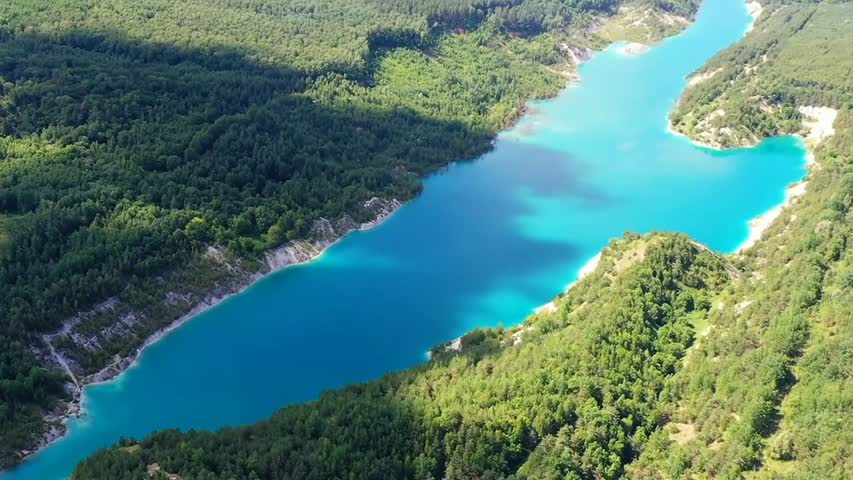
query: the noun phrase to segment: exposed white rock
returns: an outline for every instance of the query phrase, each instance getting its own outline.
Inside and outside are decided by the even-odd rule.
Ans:
[[[527,332],[532,330],[532,327],[528,326],[513,333],[512,335],[513,341],[512,345],[514,346],[518,346],[522,344],[523,340],[522,339],[523,334]]]
[[[647,52],[652,48],[649,46],[641,43],[633,42],[629,42],[620,48],[620,52],[626,55],[639,55]]]
[[[755,23],[763,11],[762,5],[757,1],[753,0],[746,3],[747,10],[749,14],[753,19],[753,21],[748,28],[747,31],[751,31]]]
[[[814,145],[833,135],[835,132],[833,125],[839,111],[830,107],[806,106],[801,106],[798,110],[803,116],[803,125],[809,132],[805,138],[808,143]]]
[[[746,300],[736,304],[735,309],[736,313],[739,315],[754,302],[751,300]]]
[[[835,133],[833,125],[838,113],[835,109],[829,107],[801,106],[798,111],[803,115],[803,125],[809,132],[805,138],[810,150],[806,157],[806,168],[813,168],[815,160],[812,149],[819,143]],[[807,180],[791,185],[786,191],[786,199],[782,204],[770,210],[750,221],[750,233],[747,239],[741,247],[736,251],[740,252],[754,245],[762,236],[764,232],[783,211],[798,197],[806,192]]]
[[[806,182],[797,182],[789,187],[786,191],[786,200],[781,204],[756,217],[749,222],[749,235],[746,241],[738,248],[737,252],[740,252],[753,246],[756,242],[762,238],[764,232],[781,214],[795,199],[805,193]]]
[[[305,262],[317,257],[327,248],[351,231],[368,229],[381,223],[403,205],[397,200],[374,197],[363,204],[365,211],[373,220],[360,224],[347,215],[333,222],[321,218],[314,222],[307,240],[290,242],[268,253],[260,271],[248,271],[241,262],[229,256],[222,246],[209,246],[203,256],[220,264],[233,274],[233,281],[202,296],[189,292],[164,292],[163,303],[170,305],[188,303],[193,307],[170,324],[153,333],[132,353],[124,357],[116,355],[110,364],[98,372],[85,376],[84,370],[74,361],[64,354],[62,344],[55,341],[57,337],[72,341],[75,345],[92,352],[102,350],[105,342],[117,337],[128,337],[137,334],[137,326],[144,324],[145,319],[142,314],[132,311],[120,311],[116,322],[108,325],[93,335],[78,333],[78,326],[86,320],[98,314],[123,308],[118,298],[110,298],[89,311],[80,313],[66,320],[58,331],[42,337],[47,349],[38,349],[44,362],[65,370],[71,381],[67,386],[72,398],[69,402],[59,405],[56,410],[45,415],[44,419],[50,426],[33,450],[20,451],[23,457],[33,454],[64,435],[66,431],[65,423],[69,418],[81,416],[84,412],[82,390],[87,385],[109,381],[122,373],[135,363],[143,351],[194,317],[232,296],[241,292],[270,272],[295,264]],[[461,339],[457,339],[456,348],[461,348]]]
[[[723,68],[719,68],[712,71],[698,74],[692,76],[687,79],[687,86],[693,86],[703,82],[711,78],[721,71]]]
[[[599,253],[586,262],[581,268],[578,273],[578,278],[567,286],[566,291],[567,291],[578,282],[596,270],[600,262],[602,255],[600,251]]]

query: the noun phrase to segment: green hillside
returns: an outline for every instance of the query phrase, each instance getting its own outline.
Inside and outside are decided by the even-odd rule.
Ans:
[[[629,235],[606,249],[598,269],[557,300],[557,312],[535,315],[513,330],[478,330],[463,337],[460,353],[437,348],[432,362],[370,383],[326,393],[316,402],[289,407],[256,425],[213,432],[161,432],[139,442],[130,439],[81,463],[74,476],[79,479],[155,478],[231,479],[340,478],[631,479],[847,479],[853,471],[849,419],[853,417],[853,260],[848,254],[853,232],[853,112],[848,87],[853,62],[841,38],[851,38],[850,4],[826,2],[817,4],[767,5],[753,33],[712,60],[705,70],[723,69],[708,80],[691,87],[673,118],[676,125],[723,98],[734,111],[749,111],[757,96],[791,95],[773,113],[816,105],[838,109],[834,135],[817,144],[806,193],[786,209],[754,247],[737,256],[721,257],[677,234]],[[779,131],[800,131],[801,117],[791,114],[771,132],[747,123],[742,130],[758,137]],[[757,38],[766,42],[766,65],[739,79],[756,54],[750,53]],[[780,81],[792,78],[807,60],[812,71],[799,82]],[[807,57],[793,55],[799,48],[821,53]]]
[[[797,107],[810,105],[839,107],[853,103],[853,75],[849,51],[853,38],[850,18],[853,14],[853,5],[849,2],[774,2],[766,4],[752,32],[742,41],[711,59],[698,73],[712,76],[689,89],[671,117],[675,129],[705,142],[726,147],[750,145],[767,136],[802,132],[802,116]]]

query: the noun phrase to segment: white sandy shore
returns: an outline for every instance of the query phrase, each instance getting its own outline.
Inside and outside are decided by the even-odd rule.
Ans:
[[[833,123],[838,111],[828,107],[800,107],[800,112],[806,117],[803,121],[804,125],[810,127],[809,133],[805,138],[808,150],[806,157],[806,168],[810,170],[816,161],[812,149],[821,141],[834,134]],[[796,198],[804,194],[808,182],[804,180],[790,185],[786,190],[785,198],[783,202],[751,220],[749,224],[750,233],[747,239],[740,245],[736,251],[738,253],[751,247],[761,238],[764,232]],[[566,286],[566,292],[579,281],[596,270],[601,258],[601,252],[588,261],[579,271],[577,280]],[[557,311],[555,302],[551,301],[536,308],[533,313],[548,313]],[[689,139],[694,143],[701,146],[718,150],[720,149]],[[685,134],[672,130],[671,125],[668,132],[687,138]]]
[[[711,78],[722,70],[722,68],[719,68],[712,71],[698,74],[688,77],[687,82],[688,87],[696,85],[705,81]]]
[[[808,150],[806,156],[806,167],[809,171],[815,166],[815,160],[813,149],[817,144],[834,134],[833,124],[838,112],[834,108],[826,107],[804,106],[799,108],[800,113],[804,116],[803,125],[808,129],[808,133],[804,139]],[[790,185],[785,191],[785,200],[780,204],[749,221],[749,236],[737,249],[734,253],[739,253],[753,246],[763,235],[766,230],[794,200],[805,193],[807,184],[807,179]],[[579,281],[596,269],[601,257],[601,252],[585,264],[579,271],[577,280],[567,286],[566,291]],[[536,308],[533,313],[553,312],[557,310],[555,302],[551,301]],[[670,124],[668,131],[673,134],[687,138],[693,143],[700,146],[717,150],[722,149],[696,141],[673,129]]]
[[[802,122],[804,129],[808,130],[808,134],[804,137],[796,135],[804,140],[807,150],[805,167],[810,170],[814,167],[815,161],[813,150],[819,143],[835,133],[833,125],[838,112],[831,107],[801,106],[798,111],[804,116]],[[793,184],[787,188],[785,198],[783,202],[749,221],[749,234],[746,240],[736,249],[734,253],[739,253],[755,244],[762,236],[764,232],[796,198],[804,194],[807,184],[807,179]],[[722,148],[693,139],[673,129],[670,121],[666,130],[671,134],[686,138],[695,145],[714,150],[723,150]]]
[[[549,302],[544,304],[534,309],[534,314],[547,313],[552,313],[557,311],[557,307],[554,301]]]
[[[244,292],[262,279],[286,268],[304,264],[318,259],[330,248],[342,240],[353,231],[364,231],[369,230],[381,224],[393,215],[403,204],[394,200],[395,205],[391,211],[387,212],[368,222],[361,224],[359,228],[345,233],[332,241],[324,242],[322,246],[309,254],[301,257],[293,252],[293,241],[267,254],[267,263],[271,266],[270,270],[262,273],[258,272],[250,276],[245,285],[233,292],[224,295],[207,298],[169,325],[160,329],[150,336],[137,350],[131,362],[120,373],[125,371],[136,364],[144,350],[154,345],[178,328],[196,317],[226,300]],[[112,381],[115,377],[93,382],[86,385],[93,385]],[[282,261],[282,256],[291,259]]]
[[[739,253],[755,244],[762,236],[764,232],[773,222],[794,200],[805,192],[807,181],[804,180],[790,185],[786,190],[785,199],[783,202],[749,221],[749,234],[747,238],[734,252]],[[812,150],[816,143],[814,142],[806,142],[807,148],[805,167],[810,170],[814,164],[814,154]],[[669,132],[675,135],[687,138],[696,145],[715,150],[722,150],[721,148],[691,139],[685,135],[674,130],[670,127]]]
[[[837,115],[837,110],[829,107],[801,106],[798,111],[803,115],[803,127],[809,132],[804,139],[808,150],[806,158],[806,167],[810,170],[814,164],[814,157],[813,150],[815,146],[828,137],[834,134],[833,124]],[[749,221],[749,234],[747,238],[737,249],[734,253],[739,253],[755,244],[762,236],[764,232],[796,198],[804,194],[807,184],[807,179],[792,185],[786,190],[785,200],[780,204]],[[753,0],[746,2],[746,7],[753,20],[746,32],[751,31],[755,22],[760,16],[763,11],[763,6],[757,1]],[[673,128],[670,120],[667,129],[669,133],[686,138],[695,145],[716,150],[723,150],[717,145],[713,145],[690,138]],[[719,71],[713,71],[687,78],[688,87],[694,85],[710,78]]]
[[[749,234],[746,240],[737,248],[736,253],[739,253],[751,247],[760,240],[766,230],[796,198],[805,193],[806,182],[802,181],[791,185],[786,191],[784,202],[749,221]]]
[[[691,143],[697,146],[705,148],[719,151],[724,149],[718,146],[703,142],[704,141],[697,140],[690,137],[685,134],[674,129],[672,123],[668,119],[667,132],[673,135],[687,139]]]
[[[763,11],[762,5],[755,0],[746,2],[746,7],[749,14],[752,18],[752,21],[747,28],[747,32],[750,32],[753,28],[755,23]],[[723,69],[719,68],[713,71],[699,74],[688,77],[687,82],[688,87],[693,86],[711,78]]]

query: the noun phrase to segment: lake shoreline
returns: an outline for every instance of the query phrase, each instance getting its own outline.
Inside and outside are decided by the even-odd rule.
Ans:
[[[795,199],[804,193],[808,180],[809,173],[814,163],[815,157],[812,144],[804,143],[806,151],[805,162],[806,173],[802,179],[789,185],[785,191],[785,197],[782,202],[755,216],[748,221],[748,235],[730,254],[740,254],[757,243],[762,238],[763,234],[781,214]],[[671,122],[668,123],[667,132],[676,136],[684,138],[697,147],[719,151],[730,149],[706,143],[692,138],[685,134],[674,129]],[[743,145],[731,148],[754,148],[757,144]],[[799,135],[791,135],[801,141],[805,140]]]
[[[818,166],[815,160],[815,148],[824,140],[834,134],[833,124],[838,112],[834,109],[827,107],[801,106],[799,110],[803,116],[803,129],[809,131],[805,136],[800,133],[790,135],[802,143],[806,151],[804,166],[806,172],[802,179],[789,185],[785,191],[785,197],[783,201],[748,221],[749,232],[747,238],[731,253],[737,256],[756,244],[762,237],[764,233],[784,211],[799,197],[805,193],[811,171]],[[674,129],[671,121],[668,120],[667,132],[676,136],[683,137],[696,146],[717,151],[727,150],[728,148],[713,145],[694,139],[687,135]],[[753,148],[764,139],[757,142],[731,148]]]
[[[332,238],[325,238],[318,241],[291,241],[266,253],[261,269],[236,280],[235,284],[224,293],[207,295],[174,321],[150,334],[131,354],[119,358],[95,373],[79,378],[67,367],[61,354],[51,354],[65,369],[71,380],[65,385],[75,387],[70,401],[62,402],[50,412],[44,414],[48,428],[30,450],[22,450],[22,457],[6,470],[0,470],[0,474],[14,469],[67,435],[69,421],[86,415],[84,391],[87,386],[97,385],[114,381],[137,363],[146,350],[191,320],[231,298],[242,293],[266,277],[290,266],[305,264],[318,258],[330,247],[354,231],[366,231],[380,225],[389,218],[407,202],[391,199],[392,209],[383,208],[372,220],[356,226]],[[530,98],[511,120],[502,128],[501,132],[513,128],[524,117],[535,113],[529,102],[536,100],[546,100],[557,97],[562,91],[573,86],[577,82],[576,69],[591,58],[596,52],[584,47],[577,47],[577,52],[570,47],[571,62],[567,61],[564,68],[572,70],[573,75],[564,75],[544,67],[566,79],[565,85],[552,94],[541,98]],[[451,162],[434,173],[440,173],[457,162]],[[496,132],[492,141],[492,148],[500,133]],[[52,352],[54,347],[48,340],[47,344]],[[367,203],[375,201],[376,196]]]
[[[51,426],[43,435],[31,451],[21,451],[25,453],[17,464],[10,467],[10,471],[68,435],[68,421],[86,416],[84,388],[114,381],[137,364],[144,352],[190,321],[231,298],[243,293],[263,279],[289,267],[306,264],[320,257],[331,247],[355,231],[367,231],[379,226],[396,213],[405,203],[395,199],[385,200],[375,197],[364,204],[375,208],[377,203],[381,203],[373,220],[354,225],[341,233],[311,241],[291,241],[266,253],[260,269],[237,280],[233,287],[225,293],[208,295],[171,323],[150,334],[132,354],[122,357],[95,373],[79,379],[68,370],[71,380],[76,390],[70,401],[64,402],[55,410],[65,410],[60,414],[49,413],[45,415]],[[63,363],[62,356],[57,356],[58,362]],[[47,342],[52,351],[53,346]]]
[[[799,197],[805,193],[810,173],[815,166],[815,157],[814,148],[824,139],[834,134],[832,125],[837,114],[837,110],[824,107],[800,107],[799,112],[804,115],[803,121],[804,127],[810,128],[810,132],[805,138],[801,135],[795,133],[793,136],[803,142],[806,152],[805,163],[806,173],[801,180],[790,185],[786,188],[784,201],[749,220],[747,238],[730,254],[739,255],[756,244],[762,237],[765,232],[783,212],[787,208]],[[667,115],[667,132],[677,136],[683,137],[695,145],[704,148],[720,151],[728,149],[718,144],[710,144],[693,138],[675,129],[671,119]],[[753,30],[756,23],[763,12],[763,6],[755,0],[745,0],[745,6],[752,20],[747,28],[744,36],[749,35]],[[685,90],[712,77],[718,73],[720,69],[709,72],[692,75],[686,79],[687,83]],[[756,142],[741,145],[735,148],[753,148],[764,139],[760,139]]]
[[[765,232],[797,198],[804,194],[808,183],[807,179],[809,175],[807,172],[803,180],[791,184],[785,191],[785,198],[781,203],[773,207],[751,219],[748,223],[749,229],[749,233],[747,237],[732,254],[738,255],[752,247],[762,238]],[[814,155],[812,151],[808,149],[807,153],[806,168],[810,171],[811,165],[814,164]]]
[[[806,141],[800,134],[790,135],[803,142],[806,151],[805,162],[806,173],[802,179],[789,185],[785,190],[785,197],[783,201],[750,219],[748,222],[749,234],[730,254],[739,254],[753,246],[761,239],[764,233],[793,201],[804,194],[808,181],[809,174],[815,163],[814,148],[817,142],[811,143]],[[722,151],[730,149],[708,144],[692,138],[685,134],[674,130],[670,121],[667,131],[673,135],[685,138],[695,146],[718,151]],[[743,145],[731,148],[754,148],[757,144]]]
[[[563,295],[570,291],[573,286],[575,285],[598,268],[604,249],[603,247],[599,252],[584,263],[577,272],[576,279],[567,285],[563,291],[558,295]],[[550,313],[556,311],[556,302],[553,300],[535,308],[533,312],[534,314],[545,313]]]
[[[760,240],[764,233],[781,214],[799,197],[805,194],[811,171],[819,167],[815,157],[815,148],[824,140],[834,135],[834,122],[838,114],[838,110],[828,107],[802,106],[798,109],[803,116],[803,128],[809,130],[805,137],[799,134],[793,135],[802,142],[806,149],[805,164],[806,173],[802,180],[789,185],[785,192],[785,199],[779,204],[749,221],[750,234],[734,253],[741,254]]]
[[[110,382],[115,380],[135,365],[146,350],[191,320],[231,298],[244,292],[259,281],[272,274],[291,266],[304,264],[318,258],[329,248],[351,232],[368,230],[381,224],[397,211],[404,204],[395,199],[396,206],[391,212],[382,212],[373,219],[347,231],[333,239],[324,239],[319,243],[327,243],[318,247],[312,244],[313,252],[307,252],[299,246],[309,241],[292,241],[266,254],[264,265],[261,269],[236,281],[235,286],[223,294],[212,294],[205,297],[177,319],[149,335],[132,354],[120,358],[93,374],[78,379],[66,365],[62,355],[53,353],[53,345],[47,340],[46,342],[56,362],[61,365],[70,377],[65,387],[74,390],[69,401],[61,401],[52,411],[42,414],[46,424],[46,429],[30,449],[20,450],[21,458],[6,469],[0,470],[0,474],[13,470],[45,449],[64,438],[68,432],[68,422],[86,415],[84,392],[86,387]],[[532,113],[529,101],[537,99],[531,97],[502,131],[514,127],[521,118]],[[538,100],[545,100],[556,97],[563,89],[569,88],[576,79],[572,77],[566,77],[566,84],[559,91]],[[282,261],[282,257],[297,257],[297,262]],[[455,162],[451,162],[446,166],[435,172],[439,174]],[[498,135],[498,131],[492,140],[492,146]]]

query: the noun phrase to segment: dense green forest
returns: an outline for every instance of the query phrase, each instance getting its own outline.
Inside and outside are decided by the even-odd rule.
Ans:
[[[684,133],[710,143],[728,147],[754,144],[760,139],[768,136],[800,132],[802,116],[797,107],[811,105],[838,107],[853,102],[853,77],[849,52],[853,34],[849,21],[853,12],[850,2],[765,2],[764,11],[759,18],[753,32],[735,46],[714,57],[699,72],[713,76],[687,90],[671,118],[674,128]]]
[[[0,286],[0,468],[14,462],[47,428],[41,416],[71,394],[62,387],[68,380],[48,354],[55,346],[79,377],[101,370],[117,356],[128,356],[149,334],[180,316],[212,290],[229,289],[236,272],[247,275],[258,269],[261,253],[291,240],[307,238],[317,218],[367,220],[374,214],[364,204],[372,198],[407,200],[419,192],[421,178],[452,161],[472,158],[487,150],[495,133],[515,118],[528,98],[553,95],[566,81],[544,67],[567,63],[561,43],[598,45],[585,29],[595,18],[616,12],[618,0],[339,0],[7,0],[0,3]],[[83,311],[73,334],[88,338],[128,317],[138,321],[130,333],[99,341],[97,348],[85,348],[65,334],[46,345],[41,338]],[[689,15],[695,10],[695,1],[654,0],[635,3],[674,14]],[[222,247],[228,265],[212,261],[204,254],[210,246]],[[179,303],[166,302],[164,294],[177,291]]]
[[[438,346],[430,363],[368,383],[326,393],[316,402],[285,408],[266,422],[214,432],[160,432],[140,441],[130,440],[96,454],[78,467],[75,479],[169,478],[218,479],[352,478],[611,479],[849,479],[853,470],[853,322],[853,258],[849,254],[853,233],[853,105],[848,94],[851,62],[844,40],[852,31],[850,3],[768,4],[754,33],[716,57],[705,70],[746,71],[757,38],[772,49],[759,54],[765,64],[746,79],[717,75],[690,88],[675,116],[694,114],[719,97],[745,112],[756,100],[742,91],[768,98],[787,91],[792,111],[805,104],[836,107],[835,134],[815,147],[817,164],[809,175],[808,191],[781,214],[756,246],[736,256],[721,257],[677,234],[629,235],[606,248],[598,269],[557,300],[557,312],[536,314],[515,329],[477,330],[463,337],[459,353]],[[814,69],[789,86],[778,80],[803,68],[804,61]],[[799,117],[773,127],[785,133],[801,130]],[[808,57],[793,54],[803,49],[821,54]],[[751,124],[756,136],[772,133]]]

